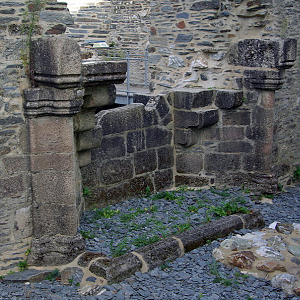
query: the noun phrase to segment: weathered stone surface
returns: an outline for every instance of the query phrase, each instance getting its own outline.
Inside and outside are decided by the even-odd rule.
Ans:
[[[102,137],[102,129],[100,128],[95,128],[97,129],[93,129],[84,131],[77,132],[76,147],[77,151],[87,150],[99,147],[101,145]]]
[[[201,154],[187,153],[185,154],[180,154],[176,156],[176,169],[178,173],[196,174],[200,173],[203,167],[203,158]]]
[[[284,274],[279,274],[273,277],[271,281],[271,284],[273,287],[282,289],[289,294],[293,294],[293,286],[296,281],[297,281],[297,277],[291,274],[287,273],[282,273]]]
[[[63,23],[61,24],[69,25],[73,25],[74,23],[73,19],[71,15],[68,11],[60,11],[62,12],[54,11],[44,10],[40,12],[40,16],[41,20],[48,22]]]
[[[169,58],[168,66],[172,68],[180,68],[185,66],[185,64],[184,60],[177,56],[171,55]]]
[[[200,1],[193,3],[192,8],[191,6],[190,10],[199,11],[209,9],[219,9],[220,5],[220,4],[219,0],[211,0],[207,1]]]
[[[126,106],[109,110],[101,111],[96,115],[97,121],[97,126],[102,128],[103,131],[103,135],[106,135],[115,133],[119,133],[125,131],[138,129],[142,128],[143,117],[144,109],[144,104],[135,103]]]
[[[174,152],[172,147],[162,147],[164,148],[160,148],[157,150],[158,164],[158,169],[163,169],[172,168],[174,164]]]
[[[92,160],[95,161],[101,161],[104,159],[102,158],[108,159],[121,157],[125,156],[126,151],[125,146],[125,140],[123,136],[105,136],[102,140],[101,145],[100,147],[92,150]]]
[[[277,232],[287,234],[285,235],[289,235],[293,230],[293,225],[288,223],[277,223],[275,228]]]
[[[204,156],[204,167],[206,171],[221,172],[225,169],[228,171],[233,170],[238,170],[240,167],[240,156],[237,154],[208,154]]]
[[[243,269],[251,269],[254,262],[257,258],[253,253],[252,251],[242,251],[235,253],[231,254],[228,258],[228,261],[230,264]]]
[[[83,107],[86,108],[91,108],[102,107],[112,105],[115,103],[116,95],[116,88],[114,84],[110,84],[108,85],[102,85],[90,87],[86,87],[85,90],[84,102]]]
[[[69,267],[64,269],[60,272],[61,278],[61,283],[65,285],[75,285],[80,284],[84,275],[84,273],[82,269],[77,267]]]
[[[268,240],[268,246],[277,250],[281,251],[285,249],[286,249],[286,245],[283,241],[283,238],[279,236],[273,236],[275,237],[270,237]]]
[[[224,125],[236,125],[234,126],[241,125],[250,125],[251,123],[250,115],[251,117],[251,115],[249,111],[236,111],[234,112],[228,111],[224,112],[223,113],[223,118],[222,116],[223,124]]]
[[[4,178],[0,179],[0,197],[3,198],[10,197],[20,193],[23,191],[23,176],[21,175],[17,175],[19,176],[8,177],[10,178]]]
[[[110,184],[120,182],[127,179],[131,179],[133,176],[133,165],[130,159],[123,159],[121,160],[111,160],[103,164],[101,168],[100,179],[103,184]]]
[[[270,247],[263,246],[254,251],[257,254],[263,257],[272,258],[284,261],[285,259],[285,257],[279,251],[275,249]]]
[[[135,252],[142,256],[145,261],[147,264],[147,266],[150,270],[168,261],[172,261],[180,257],[182,253],[179,245],[178,241],[174,239],[171,237],[164,239],[155,243],[145,246],[136,250]]]
[[[203,109],[199,109],[191,111],[181,111],[179,110],[175,111],[174,120],[175,122],[175,126],[181,128],[192,128],[199,129],[205,127],[210,126],[218,122],[219,118],[218,111],[217,109],[209,109],[205,108]]]
[[[236,251],[250,249],[252,246],[252,242],[246,239],[234,236],[230,239],[226,239],[219,245],[223,248],[232,250]]]
[[[265,261],[258,263],[256,266],[257,269],[266,272],[272,272],[277,271],[286,272],[286,267],[281,264],[277,262],[271,261]]]
[[[18,209],[15,213],[14,222],[14,226],[15,230],[14,232],[15,238],[20,239],[29,238],[32,234],[32,223],[31,216],[32,218],[31,212],[32,206],[22,208]]]
[[[228,109],[235,108],[242,105],[243,101],[243,93],[242,91],[238,91],[230,90],[232,91],[226,90],[218,90],[217,89],[215,98],[216,96],[215,102],[216,106],[222,109]]]
[[[127,135],[127,152],[129,153],[133,153],[139,151],[141,151],[145,149],[145,135],[144,131],[135,131],[133,132],[129,132]]]
[[[172,132],[168,130],[157,127],[153,127],[155,128],[150,128],[145,131],[146,133],[146,147],[149,148],[157,147],[161,146],[170,145],[171,140],[172,136]]]
[[[157,167],[157,163],[156,154],[155,150],[150,149],[150,150],[143,151],[139,152],[134,155],[134,160],[135,170],[136,174],[140,174],[150,172],[156,169]]]
[[[77,234],[78,235],[70,236],[59,235],[49,236],[44,236],[40,238],[33,238],[31,245],[31,253],[28,258],[29,264],[39,266],[46,265],[56,265],[65,264],[72,261],[75,257],[84,251],[85,247],[85,242],[81,235]]]
[[[205,186],[209,184],[209,179],[204,177],[188,175],[187,176],[179,175],[181,176],[177,175],[175,177],[175,186],[187,186],[198,187]]]
[[[90,266],[89,270],[93,273],[98,276],[104,277],[108,282],[110,284],[121,281],[138,271],[142,268],[142,263],[133,253],[129,253],[120,257],[109,259],[100,259],[96,261]]]
[[[105,257],[105,254],[101,253],[89,252],[83,252],[85,253],[81,254],[78,260],[78,265],[82,267],[88,267],[88,266],[92,260],[94,260],[96,258],[101,258]]]
[[[42,270],[31,269],[27,270],[22,271],[24,272],[19,272],[12,274],[6,275],[4,279],[3,278],[4,282],[39,282],[44,280],[50,275],[52,271],[48,270]]]
[[[189,110],[193,108],[198,108],[211,105],[213,100],[213,91],[211,90],[188,89],[177,89],[175,90],[174,91],[174,107],[178,109],[187,109]]]
[[[182,130],[176,129],[175,131],[174,140],[175,138],[175,143],[179,144],[185,147],[188,147],[193,145],[196,144],[197,140],[197,136],[195,132],[192,130]]]
[[[298,257],[300,257],[300,246],[298,245],[289,245],[288,247],[288,251],[292,254]]]
[[[155,188],[157,191],[171,188],[173,185],[173,170],[171,169],[166,169],[164,170],[163,170],[155,172],[154,176],[154,180]]]
[[[218,146],[218,150],[219,152],[232,153],[252,153],[253,151],[253,147],[250,143],[243,141],[223,141],[225,142],[220,142]]]

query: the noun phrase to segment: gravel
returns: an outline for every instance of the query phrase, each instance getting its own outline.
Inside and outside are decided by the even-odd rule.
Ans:
[[[164,196],[170,199],[157,199],[150,197],[129,200],[105,209],[89,211],[84,213],[79,231],[90,237],[87,241],[87,250],[95,252],[102,252],[109,256],[141,247],[144,243],[162,238],[169,234],[174,234],[188,228],[198,226],[207,221],[215,219],[211,206],[218,206],[221,202],[225,203],[233,199],[238,202],[240,206],[260,210],[266,222],[266,226],[275,221],[291,223],[300,222],[300,188],[288,188],[287,192],[276,195],[273,200],[273,204],[260,202],[255,194],[247,194],[239,188],[222,191],[216,190],[188,191],[184,190],[174,193],[159,194],[155,197]],[[82,296],[78,294],[76,286],[61,286],[58,281],[26,284],[18,283],[0,283],[0,299],[43,299],[47,300],[70,299],[99,299],[103,300],[110,299],[119,300],[161,299],[165,300],[182,299],[192,300],[199,299],[205,300],[222,299],[234,300],[267,299],[300,299],[295,296],[285,296],[283,292],[272,287],[269,281],[251,276],[246,277],[241,275],[236,268],[231,269],[224,265],[215,262],[211,254],[213,249],[219,246],[220,241],[211,241],[213,242],[194,250],[173,262],[168,263],[143,274],[139,272],[120,283],[102,287],[100,295],[92,296]],[[234,233],[243,234],[249,230],[241,230]]]

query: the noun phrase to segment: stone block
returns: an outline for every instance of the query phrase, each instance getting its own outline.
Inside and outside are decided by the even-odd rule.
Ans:
[[[17,175],[19,176],[16,176],[5,178],[0,179],[0,198],[4,198],[14,196],[21,193],[24,190],[23,185],[23,176],[21,175]]]
[[[140,177],[135,177],[128,182],[127,191],[128,196],[144,196],[146,192],[146,188],[150,188],[150,191],[154,191],[152,179],[152,174],[147,174],[149,175],[138,176]]]
[[[187,176],[180,175],[176,175],[175,178],[175,186],[186,186],[197,187],[206,186],[209,184],[209,180],[206,176],[205,178],[200,176],[187,175]]]
[[[27,172],[29,168],[29,157],[27,156],[7,156],[2,159],[6,172],[10,175],[11,175],[22,172]]]
[[[160,265],[169,261],[172,261],[181,256],[182,254],[178,241],[171,237],[169,237],[164,239],[153,244],[150,244],[141,248],[137,249],[135,252],[142,256],[143,260],[146,262],[147,266],[148,269],[151,270]]]
[[[115,103],[116,95],[116,88],[114,84],[110,84],[108,85],[102,85],[90,87],[87,87],[85,90],[84,102],[83,107],[86,108],[93,108],[109,106],[114,104]]]
[[[267,108],[263,108],[259,106],[255,106],[252,113],[252,122],[254,126],[271,126],[273,129],[274,119],[274,113],[273,109]]]
[[[200,173],[203,167],[203,158],[201,154],[193,153],[181,153],[183,154],[178,154],[176,157],[176,169],[178,173],[196,174]]]
[[[251,114],[250,111],[223,111],[222,117],[223,125],[250,125],[251,123],[251,117],[250,119]]]
[[[55,153],[64,152],[73,152],[74,144],[73,121],[71,118],[57,117],[58,118],[48,117],[43,117],[39,118],[33,118],[28,119],[29,128],[30,134],[30,143],[31,153],[35,154],[51,152]]]
[[[123,136],[105,136],[102,140],[100,147],[96,148],[92,150],[92,158],[93,162],[98,161],[102,161],[108,159],[114,158],[121,157],[125,156],[126,151],[125,146],[125,140]]]
[[[145,148],[145,132],[143,131],[132,131],[134,132],[129,132],[127,135],[127,151],[128,153],[132,153],[144,150]]]
[[[224,172],[225,169],[227,171],[238,170],[241,168],[240,154],[217,154],[210,153],[212,154],[206,154],[204,157],[204,168],[206,172]]]
[[[76,234],[78,225],[77,214],[77,208],[73,205],[68,205],[56,203],[45,204],[43,203],[33,202],[33,225],[34,223],[33,231],[34,237],[37,238],[47,235],[62,235],[71,236]]]
[[[252,153],[253,151],[253,147],[249,142],[243,141],[222,141],[224,142],[220,142],[218,146],[218,150],[219,152],[232,153]]]
[[[72,171],[74,168],[75,163],[75,159],[74,154],[56,153],[45,153],[41,154],[31,155],[30,160],[30,167],[32,172],[39,172],[44,170],[63,171]]]
[[[196,144],[197,140],[197,137],[195,132],[191,130],[183,130],[175,129],[174,137],[175,143],[179,144],[185,147],[188,147],[193,145]]]
[[[78,157],[78,161],[79,167],[82,167],[86,166],[90,164],[92,160],[91,159],[91,150],[87,150],[83,151],[77,152]]]
[[[127,63],[124,61],[84,61],[82,64],[83,79],[83,83],[85,87],[97,85],[101,84],[114,84],[123,83],[126,78],[127,67]]]
[[[220,1],[218,0],[210,0],[208,1],[198,1],[193,3],[190,9],[190,10],[195,11],[200,11],[208,9],[213,9],[218,10],[220,7]]]
[[[75,175],[74,171],[67,172],[65,171],[44,171],[36,174],[32,174],[32,185],[34,201],[38,203],[59,204],[72,205],[76,196],[76,192]]]
[[[42,21],[54,23],[58,23],[68,25],[73,25],[74,23],[74,21],[71,15],[68,10],[64,11],[43,10],[42,10],[40,13],[40,18]]]
[[[200,109],[192,111],[175,111],[174,120],[175,118],[175,126],[179,128],[191,128],[198,129],[216,124],[217,123],[219,119],[218,110],[216,109],[210,109],[204,108],[206,109]]]
[[[27,238],[31,236],[32,234],[32,223],[31,206],[29,206],[16,210],[14,220],[14,236],[17,240]]]
[[[222,140],[242,140],[245,138],[245,134],[244,129],[243,127],[225,126],[223,126],[222,130],[221,128],[222,134]]]
[[[94,162],[90,164],[89,165],[81,167],[82,185],[86,187],[94,187],[98,186],[99,182],[99,178],[98,180],[99,174],[100,162]]]
[[[143,122],[142,127],[145,128],[153,126],[158,124],[158,116],[154,108],[150,110],[144,110],[143,118]]]
[[[124,159],[120,160],[111,160],[107,162],[103,163],[103,164],[100,171],[100,179],[103,184],[111,184],[123,181],[123,180],[130,179],[133,177],[133,164],[131,160],[129,159]]]
[[[158,165],[158,169],[163,169],[172,168],[174,164],[174,151],[173,147],[165,147],[157,149]]]
[[[93,109],[89,110],[86,110],[82,111],[74,116],[73,118],[74,122],[74,130],[75,132],[80,131],[84,131],[92,129],[94,129],[96,125],[95,110]]]
[[[145,105],[146,106],[148,102],[154,98],[155,96],[152,95],[139,93],[140,94],[133,94],[133,103],[140,103]]]
[[[28,260],[31,265],[39,266],[52,265],[56,266],[59,265],[63,265],[68,263],[75,259],[78,255],[84,251],[85,247],[85,241],[79,233],[75,235],[71,236],[56,235],[52,236],[46,236],[38,238],[34,238],[31,243],[31,253],[29,256]]]
[[[202,107],[209,106],[212,104],[213,98],[213,90],[190,89],[175,89],[174,92],[174,107],[178,109],[185,109],[190,110],[194,108],[198,108]]]
[[[171,169],[165,169],[167,170],[162,170],[154,173],[154,182],[156,191],[170,189],[173,185],[174,180],[173,175],[173,170]]]
[[[242,105],[243,101],[243,93],[242,91],[228,90],[218,90],[216,91],[215,100],[215,105],[221,109],[228,109],[235,108]]]
[[[246,137],[251,140],[258,141],[267,141],[271,142],[273,139],[273,128],[270,126],[247,126],[246,129]]]
[[[99,112],[96,116],[97,120],[97,126],[102,127],[103,131],[103,135],[105,135],[123,132],[131,130],[141,129],[143,123],[144,105],[142,104],[131,104],[126,106],[104,111]]]
[[[163,146],[166,145],[170,145],[172,137],[172,132],[168,130],[157,127],[153,127],[155,128],[149,128],[145,130],[146,134],[146,148],[150,148]]]
[[[99,147],[101,145],[102,139],[102,128],[97,128],[93,129],[84,131],[77,132],[76,137],[76,147],[77,151],[87,150]]]
[[[49,38],[39,38],[32,43],[32,59],[33,63],[32,68],[35,74],[34,79],[48,85],[59,85],[64,83],[73,85],[74,84],[78,84],[80,80],[80,76],[82,68],[81,63],[81,53],[79,45],[75,40],[63,37],[53,37]]]
[[[120,256],[122,257],[118,257],[111,259],[106,258],[104,259],[99,259],[92,263],[89,269],[92,273],[98,276],[105,278],[108,282],[110,284],[114,283],[119,282],[127,278],[136,272],[140,271],[142,267],[142,263],[140,259],[132,253],[127,254]]]
[[[254,155],[248,155],[243,158],[243,168],[248,171],[255,171],[266,172],[271,172],[272,156],[268,154],[264,155],[256,154],[252,154]]]
[[[285,40],[280,40],[280,56],[278,64],[278,67],[281,68],[286,69],[292,67],[297,56],[297,40],[295,39],[283,39]]]
[[[137,152],[134,156],[135,174],[139,174],[145,173],[153,171],[157,168],[157,162],[156,151],[153,149],[139,152]]]

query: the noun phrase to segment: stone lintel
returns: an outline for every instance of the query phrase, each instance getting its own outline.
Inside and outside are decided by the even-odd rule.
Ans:
[[[83,85],[86,87],[95,85],[112,84],[123,83],[126,78],[127,67],[127,63],[124,61],[87,61],[82,63],[83,81]]]

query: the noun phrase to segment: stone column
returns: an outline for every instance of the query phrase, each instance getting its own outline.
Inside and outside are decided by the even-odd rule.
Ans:
[[[33,203],[32,207],[33,227],[33,237],[29,262],[33,265],[55,265],[69,262],[85,249],[84,239],[77,232],[79,221],[79,215],[82,205],[81,182],[74,137],[73,116],[79,112],[83,102],[84,90],[80,88],[81,72],[81,56],[79,47],[75,41],[63,38],[47,38],[34,41],[32,57],[32,71],[35,82],[38,87],[31,88],[24,90],[24,111],[27,118],[30,149],[30,163]]]

